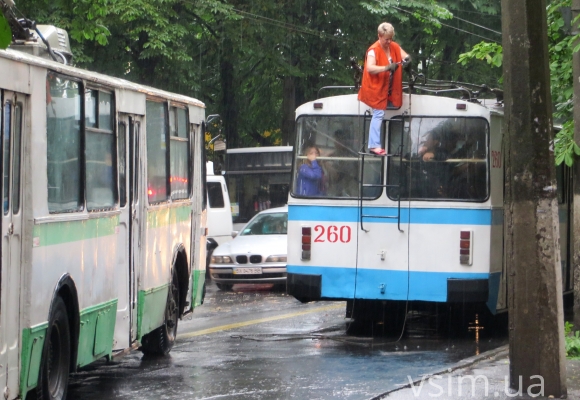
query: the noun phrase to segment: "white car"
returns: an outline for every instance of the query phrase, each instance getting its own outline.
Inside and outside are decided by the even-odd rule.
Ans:
[[[217,247],[211,256],[209,269],[211,278],[221,290],[230,290],[235,283],[264,283],[285,284],[286,280],[287,246],[287,233],[288,207],[283,207],[270,209],[260,212],[251,219],[234,239]]]

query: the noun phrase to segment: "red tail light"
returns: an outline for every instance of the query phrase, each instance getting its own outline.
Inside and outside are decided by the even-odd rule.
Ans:
[[[301,260],[310,260],[311,258],[311,227],[302,227],[302,247]]]
[[[473,253],[473,231],[460,231],[460,264],[467,265],[471,266],[473,259],[472,255]]]

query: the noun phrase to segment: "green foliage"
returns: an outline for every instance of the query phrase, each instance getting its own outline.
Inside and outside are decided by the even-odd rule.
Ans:
[[[573,359],[580,359],[580,331],[573,332],[573,324],[565,320],[565,348],[567,357]]]
[[[7,21],[2,13],[0,13],[0,49],[6,49],[11,42],[12,36],[11,30],[9,25]]]
[[[495,67],[501,68],[503,59],[503,50],[502,46],[496,43],[480,42],[474,46],[471,50],[465,53],[460,54],[458,62],[464,66],[471,60],[475,59],[480,60],[485,60],[487,64]]]
[[[547,19],[549,46],[551,91],[554,108],[554,120],[562,122],[562,128],[557,134],[554,140],[555,161],[558,166],[564,161],[569,167],[574,163],[575,155],[580,157],[580,148],[574,141],[573,98],[573,77],[572,54],[580,50],[580,35],[570,35],[564,31],[564,21],[560,9],[571,6],[571,0],[551,0],[547,8]],[[470,51],[460,55],[458,62],[462,65],[466,65],[472,60],[486,60],[487,64],[500,67],[502,63],[502,48],[497,44],[482,42],[474,46]],[[578,24],[577,20],[572,24]]]

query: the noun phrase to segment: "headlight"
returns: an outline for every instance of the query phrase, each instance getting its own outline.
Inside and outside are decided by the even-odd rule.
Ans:
[[[210,262],[214,264],[231,264],[232,262],[231,258],[228,256],[212,256]]]
[[[285,256],[269,256],[266,260],[266,262],[287,262],[287,256],[283,255]]]

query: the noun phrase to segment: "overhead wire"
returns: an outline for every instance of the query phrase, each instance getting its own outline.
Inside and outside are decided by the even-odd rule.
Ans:
[[[357,41],[336,35],[302,27],[286,22],[263,16],[234,8],[232,10],[239,14],[244,18],[266,23],[275,26],[295,32],[320,37],[325,37],[328,39],[345,42],[360,43],[362,44],[362,42]],[[438,21],[440,25],[483,39],[490,42],[500,43],[498,41],[442,22]],[[472,22],[456,16],[453,17],[453,18],[499,35],[502,33],[492,29]],[[412,15],[416,14],[412,12],[399,7],[393,6],[394,9]]]

